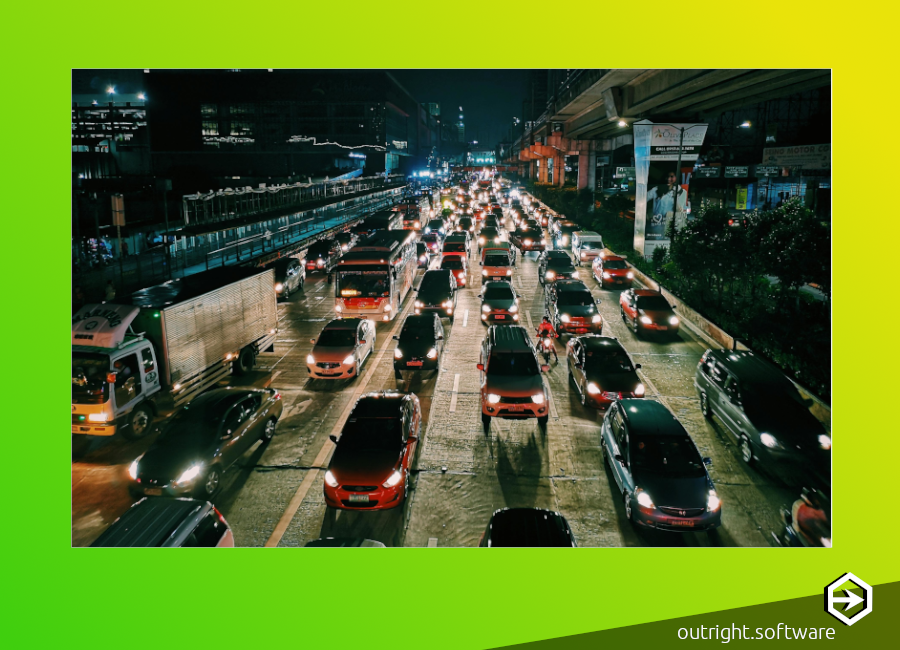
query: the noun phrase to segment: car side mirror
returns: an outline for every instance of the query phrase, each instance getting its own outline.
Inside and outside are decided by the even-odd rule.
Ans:
[[[635,364],[635,370],[642,368],[642,365],[638,363],[639,364]]]
[[[315,344],[316,340],[315,338],[311,338],[310,341],[311,344]]]
[[[395,335],[391,338],[394,340],[400,341],[399,340],[399,336],[397,335]]]
[[[625,460],[623,456],[620,454],[616,454],[614,457],[614,459],[621,463],[625,464]]]
[[[443,335],[440,335],[436,337],[436,340],[441,341],[445,340]]]
[[[477,365],[477,369],[481,371],[485,370],[484,369],[484,364],[482,363],[478,363]]]
[[[550,367],[548,364],[545,364],[541,365],[541,372],[542,372],[546,373],[550,371]]]
[[[334,443],[337,444],[338,442],[338,438],[334,435],[329,435],[329,439]]]
[[[712,465],[712,459],[709,457],[703,457],[702,460],[705,465]]]
[[[414,442],[415,442],[418,440],[418,436],[414,435],[410,435],[407,440],[407,444]]]
[[[107,382],[111,384],[115,384],[117,379],[117,371],[109,371],[106,376],[106,378]]]
[[[368,342],[364,339],[361,339],[359,342],[360,345],[364,345]]]

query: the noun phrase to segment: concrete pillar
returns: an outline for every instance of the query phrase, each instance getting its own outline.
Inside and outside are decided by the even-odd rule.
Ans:
[[[577,186],[579,190],[587,189],[592,190],[596,187],[596,154],[593,150],[586,152],[579,152],[579,161]]]
[[[539,181],[542,183],[548,183],[548,159],[543,157],[540,161],[539,171]]]
[[[559,187],[563,187],[565,180],[565,154],[559,154],[554,161],[554,184]]]

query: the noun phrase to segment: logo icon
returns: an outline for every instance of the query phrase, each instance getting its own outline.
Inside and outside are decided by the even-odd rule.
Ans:
[[[825,588],[825,610],[834,617],[849,627],[859,621],[872,611],[872,600],[873,588],[850,572],[844,574]],[[844,613],[855,608],[861,603],[864,607],[854,612],[849,616]],[[861,597],[852,592],[851,588],[860,588],[863,592],[863,596]],[[839,608],[843,605],[843,609]]]

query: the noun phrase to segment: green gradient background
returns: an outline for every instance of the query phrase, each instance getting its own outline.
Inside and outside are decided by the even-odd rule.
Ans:
[[[4,338],[7,349],[2,377],[4,412],[4,628],[15,647],[182,646],[217,637],[220,647],[489,648],[817,594],[841,573],[851,571],[871,584],[900,581],[895,513],[897,346],[877,344],[883,333],[862,334],[857,309],[869,303],[879,311],[866,317],[876,325],[897,322],[896,309],[871,295],[896,271],[889,227],[897,167],[891,111],[898,91],[874,68],[895,59],[896,7],[887,8],[869,25],[870,3],[859,3],[832,24],[825,5],[709,6],[709,15],[697,15],[703,5],[521,2],[506,8],[498,4],[367,3],[369,16],[347,3],[145,3],[89,3],[7,7],[3,23],[4,75],[3,216]],[[852,261],[836,258],[834,341],[834,549],[697,549],[464,550],[451,549],[179,552],[70,549],[69,381],[70,67],[510,67],[833,67],[834,250],[866,254],[862,270],[854,263],[854,281],[845,276]],[[893,614],[876,609],[866,621]],[[871,218],[874,238],[862,229]]]

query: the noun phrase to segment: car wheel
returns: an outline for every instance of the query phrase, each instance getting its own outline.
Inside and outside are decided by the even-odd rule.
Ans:
[[[199,487],[200,496],[207,499],[211,499],[217,492],[220,486],[221,479],[218,466],[213,466],[207,473]]]
[[[277,419],[271,417],[266,423],[263,431],[261,435],[260,440],[265,444],[271,441],[275,432]]]
[[[753,460],[752,449],[749,438],[745,435],[741,439],[740,444],[740,448],[742,460],[748,465],[752,464]]]
[[[149,408],[145,405],[138,405],[132,412],[130,418],[130,426],[123,428],[122,432],[124,437],[131,440],[135,440],[144,437],[150,430],[153,418]]]
[[[486,414],[482,413],[481,419],[482,419],[483,426],[486,432],[490,427],[491,421],[491,416]]]
[[[710,419],[712,414],[711,413],[708,401],[707,393],[704,391],[700,391],[700,407],[702,415],[707,419]]]
[[[626,517],[630,522],[634,523],[633,516],[633,511],[631,503],[630,495],[626,491],[623,495],[623,499],[624,503]]]

